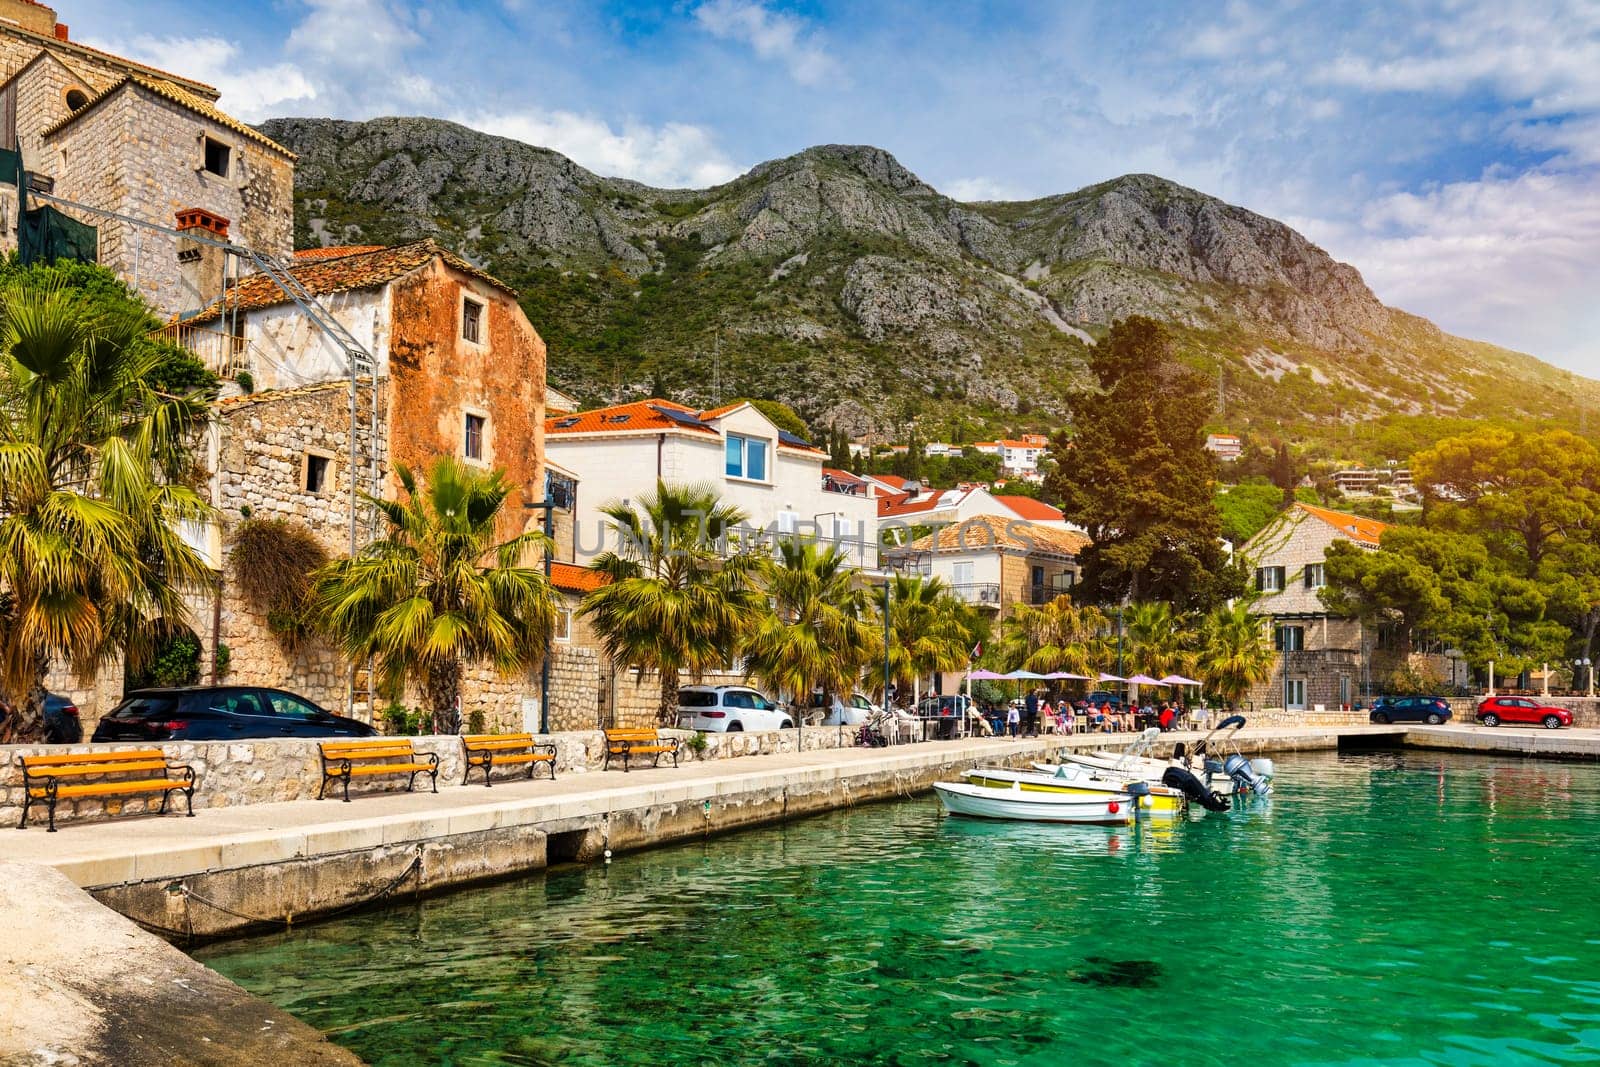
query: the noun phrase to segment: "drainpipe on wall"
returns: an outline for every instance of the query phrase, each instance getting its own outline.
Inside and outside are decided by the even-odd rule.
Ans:
[[[666,436],[665,433],[659,433],[658,439],[656,473],[658,483],[662,480],[664,448]]]

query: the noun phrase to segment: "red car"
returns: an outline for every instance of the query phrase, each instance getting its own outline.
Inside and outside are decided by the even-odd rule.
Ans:
[[[1564,708],[1541,704],[1530,698],[1511,696],[1501,696],[1486,699],[1479,704],[1476,713],[1477,720],[1487,726],[1497,726],[1503,723],[1541,724],[1549,730],[1573,725],[1573,714]]]

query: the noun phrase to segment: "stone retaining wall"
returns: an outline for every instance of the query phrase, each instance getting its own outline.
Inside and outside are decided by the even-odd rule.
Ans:
[[[316,798],[322,781],[318,745],[315,739],[264,739],[238,742],[169,742],[158,745],[171,761],[193,765],[197,774],[194,808],[215,808]],[[685,745],[679,752],[679,763],[854,746],[853,727],[728,734],[706,734],[706,749],[699,755]],[[17,825],[23,802],[22,771],[17,756],[39,753],[73,753],[117,751],[149,746],[128,745],[72,746],[0,746],[0,828]],[[550,734],[558,748],[556,766],[558,775],[598,771],[604,763],[603,734],[597,730]],[[57,823],[121,814],[134,814],[159,809],[161,796],[147,794],[124,797],[86,798],[59,803]],[[439,755],[439,788],[459,787],[463,771],[460,739],[443,735],[412,738],[417,751]],[[351,796],[395,790],[397,778],[351,782]],[[30,828],[47,813],[37,802],[29,815]],[[497,771],[496,781],[523,773],[519,768]],[[175,795],[168,810],[185,811],[183,798]],[[663,731],[689,740],[693,731]],[[475,774],[470,788],[483,789],[481,777]],[[429,788],[426,777],[419,780],[418,789]]]

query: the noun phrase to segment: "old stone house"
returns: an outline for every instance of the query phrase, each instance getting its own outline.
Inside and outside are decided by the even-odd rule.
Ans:
[[[332,709],[367,700],[358,670],[317,641],[287,648],[260,607],[245,600],[231,579],[230,531],[247,515],[301,522],[336,557],[382,532],[371,509],[353,502],[351,490],[396,496],[396,463],[424,473],[437,455],[454,455],[471,465],[501,469],[514,490],[501,515],[501,539],[541,525],[542,515],[523,506],[547,499],[542,451],[545,347],[508,286],[428,240],[391,248],[323,250],[296,266],[292,274],[373,355],[376,377],[358,376],[353,390],[345,355],[268,277],[245,277],[227,295],[190,319],[181,338],[203,356],[215,353],[217,336],[256,374],[255,392],[223,398],[209,447],[210,491],[223,525],[209,536],[224,579],[215,605],[197,605],[193,615],[212,630],[201,642],[208,651],[224,644],[230,651],[229,681],[288,686]],[[486,669],[469,672],[463,714],[482,713],[486,723],[512,727],[537,714],[538,677],[504,680]]]
[[[1254,706],[1299,709],[1352,705],[1358,698],[1370,660],[1370,636],[1359,620],[1335,615],[1324,606],[1318,593],[1325,584],[1324,559],[1331,544],[1345,540],[1366,549],[1376,549],[1388,524],[1365,517],[1298,502],[1282,512],[1242,546],[1240,551],[1253,569],[1256,598],[1252,610],[1271,631],[1276,654],[1271,675],[1248,695]]]
[[[282,258],[292,250],[294,154],[217,108],[217,89],[73,42],[51,8],[27,0],[0,0],[0,148],[18,151],[35,189],[75,203],[169,227],[229,238],[263,254]],[[210,273],[184,269],[197,252],[194,241],[68,206],[59,210],[97,230],[97,260],[118,272],[164,314],[182,314],[199,309],[222,294],[222,261]],[[36,204],[19,202],[20,190],[11,183],[0,188],[0,249],[16,248],[20,210]]]
[[[885,559],[894,566],[939,578],[962,600],[995,613],[997,620],[1011,615],[1018,604],[1039,605],[1071,592],[1078,578],[1078,555],[1089,539],[1080,532],[1025,521],[1010,514],[989,514],[951,523],[909,544],[886,550]]]

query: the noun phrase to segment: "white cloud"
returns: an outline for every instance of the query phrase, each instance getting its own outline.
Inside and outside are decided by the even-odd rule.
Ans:
[[[309,103],[316,99],[317,91],[303,70],[290,62],[252,67],[242,61],[241,48],[235,43],[218,37],[158,37],[143,35],[121,43],[97,42],[92,45],[149,65],[212,85],[221,92],[221,107],[245,121],[255,122],[281,112],[281,106],[290,102]]]
[[[706,0],[694,10],[695,20],[715,37],[747,43],[759,58],[781,62],[796,81],[807,86],[843,79],[843,72],[839,64],[821,45],[803,21],[792,16],[771,11],[756,0]]]
[[[717,145],[713,135],[699,126],[672,122],[657,127],[630,121],[617,130],[600,118],[566,111],[524,110],[517,112],[463,116],[456,120],[473,128],[555,150],[602,175],[628,178],[660,187],[702,188],[731,180],[743,172]]]
[[[437,101],[440,94],[430,78],[415,72],[422,65],[411,56],[426,43],[426,37],[412,24],[425,17],[426,12],[411,13],[384,0],[309,0],[310,13],[295,26],[287,40],[286,51],[301,58],[335,113],[360,115],[392,110],[413,110]]]
[[[1518,174],[1499,174],[1376,198],[1355,223],[1342,224],[1303,219],[1292,221],[1338,257],[1358,264],[1372,288],[1386,302],[1429,317],[1449,331],[1527,350],[1593,376],[1600,375],[1600,356],[1591,341],[1600,331],[1600,306],[1593,300],[1600,279],[1600,175],[1542,170]]]
[[[945,183],[940,190],[953,199],[963,202],[996,201],[1024,199],[1024,193],[1014,185],[985,176],[977,176],[955,179]]]

